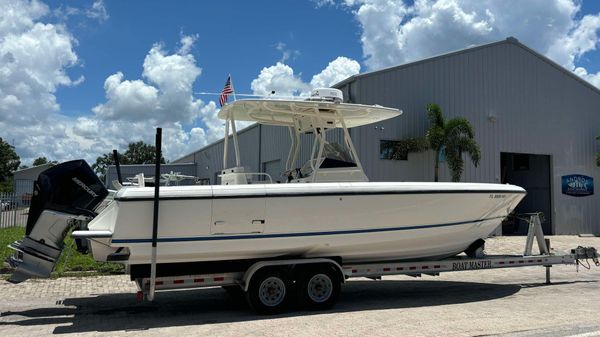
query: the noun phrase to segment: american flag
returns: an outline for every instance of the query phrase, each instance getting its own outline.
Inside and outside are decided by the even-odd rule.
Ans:
[[[221,93],[220,98],[220,106],[222,107],[228,99],[229,94],[233,93],[233,90],[231,84],[231,76],[229,75],[227,79],[226,83]]]

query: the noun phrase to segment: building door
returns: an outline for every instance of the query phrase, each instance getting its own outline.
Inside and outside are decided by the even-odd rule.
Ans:
[[[542,224],[544,234],[552,234],[551,180],[551,157],[547,155],[512,153],[503,153],[501,155],[501,182],[515,185],[523,187],[527,191],[527,195],[515,209],[515,213],[519,214],[537,212],[543,212],[545,221]],[[502,229],[503,235],[526,235],[528,230],[527,221],[511,218],[503,223]]]

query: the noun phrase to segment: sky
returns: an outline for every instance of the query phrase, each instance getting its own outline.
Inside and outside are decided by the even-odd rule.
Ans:
[[[62,1],[0,0],[0,137],[14,145],[23,163],[30,165],[33,159],[41,156],[60,161],[83,158],[92,164],[96,157],[113,149],[124,151],[128,143],[136,141],[154,142],[155,126],[163,127],[163,150],[167,160],[174,160],[222,137],[225,125],[215,117],[219,110],[218,96],[201,94],[205,92],[220,92],[230,73],[236,93],[266,95],[272,91],[281,96],[304,95],[313,88],[330,86],[352,75],[405,63],[514,36],[522,42],[593,84],[600,87],[600,53],[597,49],[600,29],[600,2],[595,0],[394,0],[166,1],[110,1],[106,0]]]

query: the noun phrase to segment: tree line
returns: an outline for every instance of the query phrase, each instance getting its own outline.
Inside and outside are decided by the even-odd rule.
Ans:
[[[147,144],[142,141],[129,143],[126,152],[118,154],[119,163],[124,165],[131,164],[154,164],[156,156],[156,147],[153,145]],[[92,168],[103,182],[104,180],[109,166],[115,164],[113,153],[109,152],[97,157],[96,162],[92,164]],[[161,163],[165,163],[165,158],[161,155]]]
[[[0,192],[12,192],[13,186],[13,172],[22,169],[31,167],[26,165],[21,165],[21,160],[15,150],[14,146],[5,141],[0,136]],[[120,164],[155,164],[156,150],[155,146],[139,141],[129,143],[126,151],[119,154],[119,160]],[[113,153],[109,152],[98,157],[92,167],[101,180],[104,180],[108,166],[114,164]],[[33,167],[50,163],[57,164],[57,161],[42,156],[33,160],[31,168]],[[165,163],[165,159],[161,155],[161,163]]]

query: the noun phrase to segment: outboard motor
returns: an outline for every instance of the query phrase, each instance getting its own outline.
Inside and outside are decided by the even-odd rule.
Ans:
[[[26,236],[21,240],[15,242],[9,246],[17,252],[7,260],[8,264],[16,268],[9,281],[18,283],[32,277],[49,277],[63,249],[65,236],[72,227],[80,221],[89,221],[96,216],[94,209],[108,196],[108,191],[87,163],[83,160],[74,160],[57,165],[42,172],[35,183],[26,229]]]

